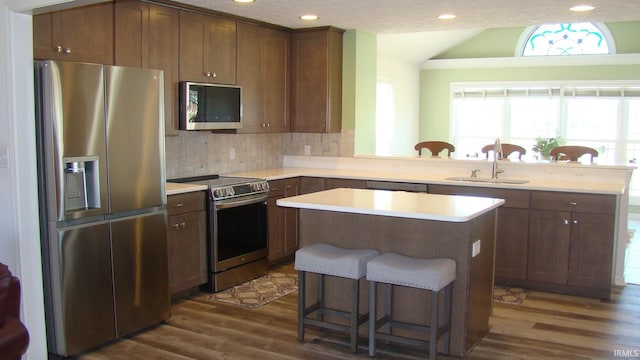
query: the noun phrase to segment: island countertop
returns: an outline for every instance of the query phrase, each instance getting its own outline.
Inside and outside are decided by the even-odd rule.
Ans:
[[[285,207],[373,215],[451,222],[465,222],[494,209],[504,204],[504,199],[499,199],[478,197],[442,195],[396,191],[339,188],[285,198],[277,200],[277,205]]]

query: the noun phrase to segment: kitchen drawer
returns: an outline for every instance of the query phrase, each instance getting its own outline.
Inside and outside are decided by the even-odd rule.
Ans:
[[[269,197],[282,197],[285,195],[286,181],[285,179],[281,179],[279,180],[273,180],[268,182],[269,184]]]
[[[205,210],[206,206],[206,191],[195,191],[197,192],[192,192],[173,195],[169,195],[167,198],[167,210],[168,216],[192,212],[198,211]]]
[[[451,195],[459,195],[478,196],[505,199],[504,207],[517,208],[521,208],[525,209],[529,208],[530,191],[524,190],[518,190],[480,187],[449,185],[443,185],[429,184],[428,189],[429,193]]]
[[[613,195],[591,194],[551,192],[532,192],[531,199],[532,208],[536,209],[545,210],[579,212],[605,214],[615,214],[616,197]]]

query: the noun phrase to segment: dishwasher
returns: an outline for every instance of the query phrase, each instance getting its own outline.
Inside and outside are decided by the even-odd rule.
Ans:
[[[367,180],[366,185],[367,189],[382,190],[404,191],[413,192],[421,192],[428,193],[428,185],[421,183],[415,183],[397,182],[385,181]]]

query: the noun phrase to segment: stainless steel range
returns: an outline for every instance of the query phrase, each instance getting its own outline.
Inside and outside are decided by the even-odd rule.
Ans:
[[[208,253],[210,277],[204,290],[211,292],[218,292],[263,275],[268,272],[268,259],[267,199],[269,188],[267,181],[262,179],[235,177],[220,177],[215,175],[168,180],[172,182],[184,182],[200,184],[204,184],[209,187],[208,216]]]

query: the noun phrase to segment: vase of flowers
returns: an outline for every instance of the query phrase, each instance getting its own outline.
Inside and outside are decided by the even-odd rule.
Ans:
[[[537,154],[539,159],[550,159],[550,153],[551,149],[559,146],[565,142],[559,136],[554,137],[536,137],[536,143],[532,149]]]

